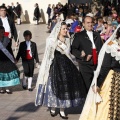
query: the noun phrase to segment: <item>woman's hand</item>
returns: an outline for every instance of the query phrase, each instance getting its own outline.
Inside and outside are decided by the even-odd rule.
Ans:
[[[93,92],[96,93],[100,91],[100,89],[97,85],[96,88],[94,84],[92,87]]]

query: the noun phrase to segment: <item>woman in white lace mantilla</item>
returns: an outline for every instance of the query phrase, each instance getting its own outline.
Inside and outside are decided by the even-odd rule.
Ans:
[[[103,46],[100,52],[98,60],[98,66],[96,71],[94,75],[94,78],[87,96],[86,101],[81,114],[79,120],[120,120],[120,25],[119,25],[113,34],[109,39]]]
[[[60,116],[65,119],[67,119],[69,118],[65,115],[64,110],[65,108],[74,107],[81,105],[84,101],[86,96],[86,89],[84,83],[78,70],[74,64],[71,58],[70,51],[70,39],[66,37],[67,33],[67,26],[65,22],[58,22],[50,35],[47,39],[46,43],[46,47],[43,59],[39,73],[37,83],[37,89],[36,98],[35,102],[36,106],[39,105],[43,105],[51,108],[50,112],[53,117],[56,115],[55,110],[55,108],[60,108]]]

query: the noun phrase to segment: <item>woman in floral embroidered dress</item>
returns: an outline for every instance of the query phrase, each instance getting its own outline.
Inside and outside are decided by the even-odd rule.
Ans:
[[[89,104],[88,97],[89,99],[90,95],[88,92],[88,94],[85,105],[84,106],[82,113],[79,120],[120,120],[120,24],[119,26],[115,32],[113,37],[109,41],[101,50],[102,52],[100,53],[104,54],[103,50],[105,47],[105,55],[104,55],[102,64],[100,66],[100,71],[97,78],[97,87],[91,85],[93,91],[96,95],[96,91],[99,93],[102,98],[102,102],[96,104],[97,107],[96,112],[95,113],[94,100],[90,107],[88,104]],[[89,110],[87,109],[87,114],[84,112],[86,112],[85,109],[89,107],[90,108]],[[99,68],[99,65],[98,66]]]

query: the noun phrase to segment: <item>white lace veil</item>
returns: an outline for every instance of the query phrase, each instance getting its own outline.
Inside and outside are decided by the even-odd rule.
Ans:
[[[92,108],[94,113],[95,116],[96,114],[96,102],[98,102],[98,103],[102,101],[102,99],[100,95],[98,93],[96,94],[93,92],[92,87],[94,84],[96,87],[97,81],[98,75],[99,75],[103,60],[106,50],[107,45],[110,41],[114,41],[116,39],[116,35],[117,31],[120,26],[119,24],[117,28],[112,35],[104,44],[100,51],[98,58],[98,65],[96,71],[94,73],[94,77],[90,88],[87,96],[86,101],[85,103],[81,114],[79,120],[88,120],[87,117],[89,114],[91,107],[93,103],[94,100],[94,107]]]
[[[61,26],[61,22],[57,22],[51,33],[47,39],[46,40],[46,45],[44,54],[42,62],[40,67],[38,76],[37,81],[36,87],[38,87],[39,84],[43,84],[45,85],[47,81],[49,73],[49,69],[51,64],[54,57],[54,52],[57,45],[57,38],[60,31]]]

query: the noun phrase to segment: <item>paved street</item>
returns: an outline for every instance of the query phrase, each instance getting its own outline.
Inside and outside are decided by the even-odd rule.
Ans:
[[[27,90],[23,90],[20,83],[20,85],[13,87],[13,94],[10,95],[6,94],[0,94],[0,120],[61,120],[59,114],[55,117],[51,117],[49,113],[49,109],[45,107],[40,107],[42,106],[35,107],[34,103],[35,97],[36,89],[35,89],[31,92],[30,92]],[[33,36],[32,40],[36,42],[37,44],[39,56],[40,61],[41,61],[44,53],[45,43],[45,41],[49,33],[46,33],[47,29],[47,27],[45,24],[35,25],[25,24],[21,24],[23,25],[18,25],[16,26],[19,31],[20,29],[20,41],[22,41],[24,40],[23,36],[23,32],[28,29],[28,30],[32,31]],[[67,113],[69,118],[68,120],[79,120],[80,110],[81,112],[80,107],[76,107],[78,108],[74,108],[66,109],[66,113]],[[37,77],[39,69],[37,68],[35,68],[35,73],[34,75],[33,86],[31,87],[35,88],[35,87]],[[20,60],[17,65],[21,73],[20,77],[22,82],[23,70],[23,69],[21,65],[21,60]],[[13,43],[13,51],[14,49],[14,41]],[[15,51],[14,54],[16,55]]]

